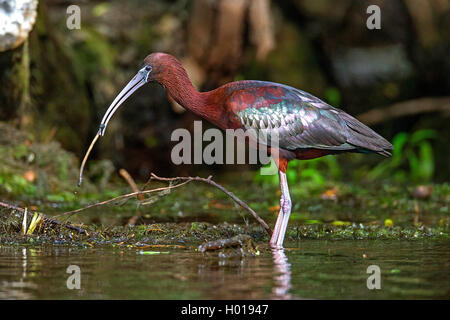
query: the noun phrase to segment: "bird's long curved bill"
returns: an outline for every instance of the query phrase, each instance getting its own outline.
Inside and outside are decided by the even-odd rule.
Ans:
[[[107,125],[113,115],[117,110],[126,100],[130,96],[142,86],[146,83],[147,79],[147,72],[142,68],[135,76],[125,87],[117,96],[109,107],[104,115],[99,128],[99,133],[102,137],[104,135]]]
[[[82,177],[83,171],[89,155],[99,137],[104,135],[107,125],[113,115],[117,110],[126,100],[130,96],[143,85],[147,82],[149,72],[143,68],[136,74],[133,78],[117,96],[109,107],[104,115],[96,135],[92,141],[90,146],[86,153],[81,165],[80,170],[78,186],[80,186],[82,181]]]

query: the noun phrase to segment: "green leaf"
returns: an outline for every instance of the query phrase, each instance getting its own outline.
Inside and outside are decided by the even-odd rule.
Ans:
[[[436,137],[436,131],[431,129],[420,129],[422,130],[415,131],[412,135],[410,141],[411,144],[414,145],[424,140],[437,138]]]
[[[433,177],[434,171],[434,157],[432,147],[430,143],[426,142],[422,142],[420,146],[420,152],[419,150],[420,158],[420,164],[421,162],[420,172],[421,178],[426,179],[424,180],[429,180]]]
[[[139,254],[144,255],[155,255],[164,254],[168,254],[171,252],[167,252],[153,251],[141,251],[143,250],[139,251]]]

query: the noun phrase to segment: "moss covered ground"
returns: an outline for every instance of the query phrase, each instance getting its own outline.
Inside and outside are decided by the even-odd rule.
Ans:
[[[70,217],[62,213],[132,192],[126,183],[117,178],[111,163],[106,161],[92,162],[82,188],[77,188],[78,161],[74,155],[65,151],[55,142],[46,143],[38,142],[8,125],[0,123],[0,200],[24,208],[30,212],[40,212],[61,222],[69,222],[86,230],[88,234],[80,234],[73,230],[44,223],[36,228],[31,235],[22,235],[23,212],[6,208],[0,209],[0,242],[12,244],[30,244],[49,243],[82,246],[142,246],[163,245],[196,246],[207,241],[230,238],[239,235],[248,235],[257,243],[267,243],[268,235],[260,225],[245,211],[224,194],[211,186],[195,182],[179,188],[152,194],[141,201],[134,198],[114,202],[78,213]],[[406,240],[429,239],[448,239],[450,218],[448,207],[450,200],[450,184],[407,185],[382,181],[375,183],[331,181],[318,185],[298,181],[290,184],[293,207],[287,235],[288,242],[309,239],[347,240],[352,239],[399,239]],[[248,203],[269,225],[273,225],[278,211],[279,192],[277,184],[254,180],[255,171],[247,171],[213,178]],[[128,220],[135,215],[139,217],[135,226],[127,226]],[[147,188],[160,187],[164,185],[153,181]]]

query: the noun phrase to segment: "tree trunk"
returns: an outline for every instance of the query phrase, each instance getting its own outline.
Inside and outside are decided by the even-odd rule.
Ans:
[[[13,119],[18,120],[21,126],[27,126],[31,121],[32,117],[29,116],[30,109],[29,85],[30,71],[29,62],[28,41],[25,41],[24,43],[15,49],[0,53],[0,70],[3,70],[0,74],[0,89],[2,93],[0,96],[0,120],[9,120]]]

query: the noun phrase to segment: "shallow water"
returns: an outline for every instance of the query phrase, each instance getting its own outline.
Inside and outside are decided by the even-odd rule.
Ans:
[[[265,247],[261,247],[261,254],[256,257],[222,259],[214,255],[206,255],[190,249],[162,249],[160,254],[140,254],[140,250],[128,248],[77,248],[61,246],[26,247],[5,245],[0,248],[0,299],[240,299],[396,299],[411,298],[415,299],[450,298],[449,241],[331,241],[305,240],[297,243],[287,243],[284,251],[273,252]],[[367,268],[371,265],[378,265],[381,272],[381,289],[367,289]],[[70,264],[80,267],[80,290],[67,288],[67,279],[71,274],[65,273]]]

